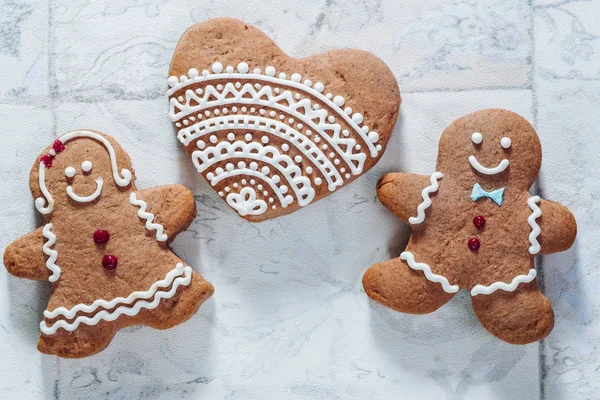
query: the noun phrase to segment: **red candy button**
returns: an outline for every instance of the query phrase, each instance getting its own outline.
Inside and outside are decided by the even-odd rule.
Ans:
[[[103,256],[102,263],[103,267],[107,270],[113,270],[117,267],[118,261],[117,257],[116,256],[107,254]]]
[[[55,140],[52,147],[55,152],[58,153],[59,153],[65,150],[65,147],[63,143],[59,140]]]
[[[41,161],[47,168],[52,167],[52,156],[51,156],[48,154],[45,155],[41,157]]]
[[[104,244],[108,242],[110,238],[110,235],[108,231],[104,230],[96,230],[93,235],[93,239],[96,244]]]
[[[468,246],[472,252],[473,250],[474,252],[478,250],[480,246],[480,240],[477,238],[469,238],[468,241]]]
[[[473,220],[473,223],[476,227],[480,229],[484,227],[486,223],[485,217],[478,215],[479,216],[475,216]]]

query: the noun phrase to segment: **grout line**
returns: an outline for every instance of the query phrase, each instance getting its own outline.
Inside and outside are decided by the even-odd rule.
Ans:
[[[539,109],[538,88],[536,80],[536,51],[535,28],[535,9],[534,0],[529,0],[530,14],[530,58],[531,62],[530,77],[530,84],[532,96],[532,124],[536,129],[538,125],[538,113]],[[540,400],[545,400],[546,396],[545,390],[546,368],[545,339],[539,341],[538,349],[539,353],[538,365],[539,381],[539,396]],[[544,270],[544,256],[537,257],[538,284],[541,291],[544,292],[545,287]],[[543,186],[541,182],[541,177],[538,175],[536,182],[536,193],[543,198]]]

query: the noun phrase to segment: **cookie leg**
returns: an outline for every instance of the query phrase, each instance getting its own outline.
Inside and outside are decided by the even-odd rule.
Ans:
[[[445,292],[440,284],[426,279],[423,272],[411,269],[406,262],[399,257],[391,260],[376,264],[370,267],[363,276],[363,287],[370,298],[384,305],[397,311],[414,314],[424,314],[433,312],[450,300],[455,294]]]
[[[80,358],[92,355],[106,348],[110,343],[116,332],[114,325],[108,322],[102,322],[97,326],[92,327],[85,325],[81,325],[77,330],[70,332],[61,329],[54,334],[48,335],[41,334],[38,343],[38,350],[45,354],[49,354],[67,358]]]
[[[167,329],[182,323],[194,315],[202,303],[206,300],[213,294],[214,290],[213,286],[198,275],[194,273],[191,281],[189,285],[179,289],[177,295],[170,299],[166,300],[162,300],[160,305],[154,309],[146,312],[147,316],[143,318],[143,323],[156,329]]]
[[[537,341],[547,336],[554,326],[554,315],[549,301],[540,291],[536,280],[526,284],[520,284],[514,292],[498,290],[488,295],[480,294],[472,297],[472,302],[475,313],[482,324],[491,334],[509,343],[516,344],[525,344]]]

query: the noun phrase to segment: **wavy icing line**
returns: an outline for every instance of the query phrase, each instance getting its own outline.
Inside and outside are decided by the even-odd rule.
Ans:
[[[328,182],[328,190],[333,191],[344,183],[340,174],[334,165],[317,145],[302,133],[281,121],[258,116],[246,115],[241,115],[232,115],[215,117],[199,122],[186,130],[183,129],[179,131],[178,138],[183,145],[187,146],[193,140],[223,129],[250,129],[270,134],[281,138],[289,142],[293,145],[320,170],[322,174]],[[323,136],[325,140],[329,140],[329,136]]]
[[[58,252],[50,248],[55,244],[57,236],[51,231],[52,227],[52,223],[47,223],[42,230],[43,236],[48,239],[42,248],[44,253],[49,256],[46,262],[46,266],[52,273],[48,279],[51,283],[57,281],[60,277],[61,269],[56,263]]]
[[[124,187],[130,184],[132,177],[131,171],[127,169],[121,169],[120,173],[122,177],[119,174],[116,158],[116,154],[112,145],[106,138],[94,132],[88,131],[75,131],[64,134],[57,139],[64,144],[74,138],[81,137],[85,137],[97,140],[105,146],[109,154],[114,182],[115,181],[119,186]],[[38,183],[43,196],[35,199],[35,205],[38,211],[43,214],[48,214],[53,211],[54,203],[54,199],[47,189],[45,183],[45,164],[40,161],[39,168],[39,178]]]
[[[303,122],[306,126],[325,138],[328,142],[344,160],[355,174],[361,173],[367,156],[362,151],[354,152],[356,145],[356,140],[350,137],[343,138],[339,134],[343,132],[341,126],[333,120],[329,119],[327,112],[323,109],[314,110],[312,102],[308,99],[295,100],[291,92],[285,91],[279,95],[274,95],[271,87],[265,86],[257,90],[249,83],[244,84],[238,91],[232,83],[227,83],[221,92],[212,86],[205,87],[203,96],[199,97],[191,90],[186,91],[187,105],[183,106],[171,97],[171,109],[170,116],[173,121],[208,108],[238,104],[255,105],[272,108],[286,113]],[[185,137],[190,131],[202,125],[202,121],[187,128],[181,128],[181,136]],[[379,138],[378,133],[373,133],[370,137],[374,140]],[[184,110],[176,114],[175,110],[182,106]],[[217,99],[209,102],[208,98]],[[198,119],[203,115],[198,114]],[[184,119],[184,123],[190,122]],[[244,96],[248,94],[250,98]]]
[[[146,211],[147,209],[147,203],[141,199],[137,199],[134,191],[130,195],[130,202],[132,205],[140,207],[137,213],[139,217],[146,220],[145,226],[147,230],[156,230],[156,239],[159,241],[165,241],[169,238],[165,232],[164,234],[164,227],[160,224],[153,222],[154,218],[154,214]]]
[[[166,91],[168,96],[185,87],[199,82],[220,81],[229,79],[246,80],[250,79],[267,82],[296,89],[316,98],[333,110],[350,126],[355,130],[368,147],[372,157],[376,157],[381,149],[381,145],[373,146],[379,137],[375,131],[366,136],[369,129],[365,126],[361,127],[357,124],[363,123],[363,116],[359,113],[352,114],[352,108],[346,107],[343,111],[340,107],[344,105],[345,99],[341,96],[334,96],[330,93],[322,94],[325,88],[321,82],[317,82],[313,85],[309,79],[301,83],[302,77],[297,73],[292,74],[288,81],[286,73],[280,73],[277,79],[276,70],[273,66],[266,66],[264,76],[258,67],[250,73],[248,63],[242,62],[237,65],[237,74],[232,66],[227,66],[224,73],[222,63],[216,62],[211,66],[212,74],[207,70],[202,71],[201,75],[196,68],[191,68],[188,72],[188,76],[183,75],[180,77],[170,76],[167,81],[170,88]],[[192,91],[188,89],[187,93]]]
[[[519,284],[524,283],[528,283],[532,281],[536,278],[537,274],[536,269],[531,269],[527,275],[519,275],[514,278],[513,279],[510,284],[502,282],[495,282],[488,286],[483,285],[479,284],[473,287],[471,291],[471,296],[475,296],[481,294],[488,295],[498,290],[508,291],[512,292],[517,288]]]
[[[280,153],[276,147],[272,146],[264,146],[257,142],[246,143],[242,141],[237,141],[233,143],[225,142],[221,142],[215,146],[209,147],[202,150],[197,150],[192,153],[192,159],[194,164],[199,172],[203,172],[212,165],[220,161],[235,158],[251,159],[264,162],[274,167],[284,176],[291,186],[298,200],[299,206],[304,206],[310,203],[315,197],[315,190],[311,187],[310,179],[302,175],[302,171],[289,156]],[[284,196],[285,202],[281,205],[285,207],[293,202],[293,197],[289,195]],[[215,173],[210,172],[206,175],[208,180],[212,181],[215,177]],[[246,163],[242,161],[238,165],[239,169],[246,168]],[[259,166],[251,162],[250,167],[255,169]],[[219,175],[224,172],[217,168],[216,175]],[[268,167],[263,167],[267,172],[263,172],[264,176],[268,174]],[[279,190],[285,193],[280,186]]]
[[[414,270],[423,271],[426,279],[432,282],[439,283],[441,284],[444,291],[448,293],[456,293],[459,289],[459,285],[451,285],[446,277],[433,273],[429,265],[424,263],[416,262],[413,253],[407,251],[403,251],[400,256],[401,259],[407,261],[410,268]]]
[[[186,286],[190,283],[192,271],[191,267],[178,263],[175,268],[168,273],[164,279],[153,283],[149,290],[133,292],[127,298],[119,297],[108,302],[102,299],[94,301],[91,305],[79,304],[69,310],[63,307],[60,307],[52,311],[45,310],[43,315],[47,318],[54,318],[59,315],[63,315],[68,319],[72,319],[78,312],[82,311],[88,313],[92,312],[99,307],[106,308],[92,317],[84,316],[79,316],[71,324],[65,320],[58,321],[49,327],[44,320],[40,324],[40,330],[47,335],[54,334],[58,329],[62,328],[70,332],[75,330],[81,323],[92,326],[98,324],[101,320],[112,321],[116,320],[121,315],[133,316],[138,314],[141,309],[153,309],[157,307],[162,299],[168,299],[174,296],[179,286]],[[134,305],[130,307],[126,306],[121,306],[111,312],[109,310],[120,304],[130,304],[136,301]],[[172,288],[167,292],[163,291],[158,291],[159,288],[166,288],[172,284]],[[154,295],[154,301],[146,301]]]
[[[542,211],[537,204],[541,200],[539,196],[533,196],[528,199],[527,203],[531,210],[532,210],[532,214],[527,218],[527,221],[531,227],[532,231],[529,235],[529,240],[531,244],[529,248],[529,254],[535,254],[540,253],[541,247],[537,239],[541,232],[541,229],[535,220],[542,215]]]
[[[423,201],[418,205],[417,210],[417,217],[410,217],[408,221],[411,224],[418,224],[422,223],[425,219],[425,210],[431,206],[432,202],[430,198],[430,194],[435,192],[439,189],[439,185],[438,180],[443,178],[445,176],[440,172],[434,172],[429,179],[431,184],[423,189],[421,194]]]

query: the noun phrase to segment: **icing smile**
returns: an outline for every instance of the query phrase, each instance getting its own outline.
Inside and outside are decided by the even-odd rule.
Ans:
[[[493,175],[498,174],[504,171],[509,165],[509,160],[503,158],[497,166],[490,168],[484,166],[477,160],[475,156],[470,155],[468,159],[470,164],[474,169],[483,174],[488,175]]]
[[[80,196],[74,192],[72,186],[67,186],[66,191],[70,198],[77,202],[91,202],[97,199],[101,195],[103,186],[103,179],[101,178],[96,179],[97,186],[95,191],[91,195],[85,196]]]

